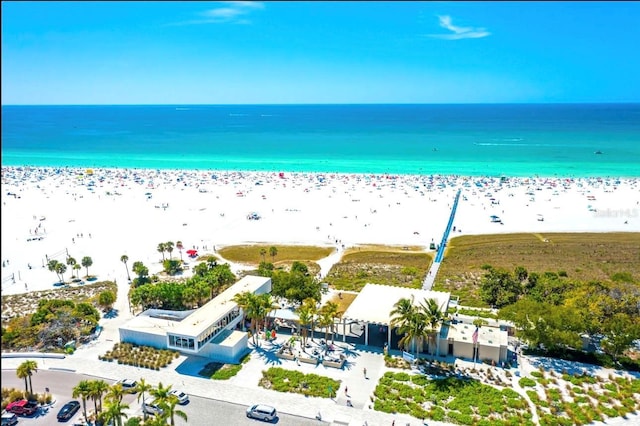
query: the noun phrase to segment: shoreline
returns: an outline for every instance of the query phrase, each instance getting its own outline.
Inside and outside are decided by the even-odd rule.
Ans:
[[[156,249],[160,242],[182,241],[185,249],[198,249],[200,254],[214,253],[217,247],[241,244],[294,244],[335,247],[338,256],[343,249],[370,244],[394,246],[423,246],[427,252],[431,242],[440,243],[458,188],[462,193],[450,236],[511,233],[580,232],[640,232],[640,178],[510,178],[448,175],[403,175],[330,173],[218,171],[100,168],[11,167],[2,166],[2,288],[4,295],[55,288],[56,275],[45,267],[48,258],[65,261],[67,254],[80,263],[84,255],[93,258],[88,274],[126,284],[126,270],[119,257],[128,255],[128,267],[141,260],[153,275],[161,270],[161,256]],[[78,273],[82,277],[88,272],[83,266]],[[179,259],[177,248],[171,255]],[[499,222],[493,222],[491,216],[499,217]],[[70,267],[64,277],[70,278]]]
[[[293,175],[329,175],[366,176],[372,177],[379,176],[439,178],[445,177],[452,178],[481,179],[502,179],[500,178],[525,180],[534,179],[566,179],[570,180],[593,179],[640,180],[640,172],[636,175],[626,175],[622,174],[610,175],[583,175],[579,176],[570,174],[538,174],[540,173],[514,175],[500,172],[492,173],[488,170],[482,173],[475,174],[471,173],[429,173],[399,172],[373,172],[326,171],[318,170],[306,171],[290,170],[286,167],[282,168],[259,170],[261,169],[194,167],[185,168],[165,167],[135,167],[92,165],[81,166],[75,165],[58,165],[9,164],[3,163],[2,170],[6,169],[25,170],[59,170],[83,172],[89,169],[96,171],[161,172],[170,173],[182,173],[243,174],[276,174],[283,173]]]

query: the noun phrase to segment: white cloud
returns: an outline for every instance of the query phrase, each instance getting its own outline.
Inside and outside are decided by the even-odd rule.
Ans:
[[[439,16],[439,23],[441,27],[454,32],[449,34],[430,34],[429,37],[451,40],[455,40],[473,38],[482,38],[490,35],[491,33],[484,28],[466,27],[460,27],[452,24],[452,20],[450,16],[444,15],[446,16]]]
[[[177,23],[172,25],[181,25],[230,23],[239,24],[250,24],[251,22],[246,16],[254,11],[264,9],[265,7],[263,2],[250,1],[225,1],[223,2],[219,2],[222,6],[204,11],[200,13],[201,19],[194,20]]]

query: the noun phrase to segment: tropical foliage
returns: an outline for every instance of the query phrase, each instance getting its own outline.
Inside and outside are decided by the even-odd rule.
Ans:
[[[60,349],[62,344],[72,341],[78,341],[92,333],[97,325],[100,318],[100,313],[90,302],[75,302],[70,300],[50,299],[39,299],[37,310],[33,313],[12,319],[2,331],[2,349],[17,349],[31,347],[36,349],[43,348],[51,350]]]
[[[562,273],[547,272],[543,274],[529,273],[523,268],[517,268],[513,274],[503,270],[498,271],[488,265],[488,271],[483,282],[481,291],[486,301],[502,307],[499,313],[500,317],[514,322],[518,330],[518,336],[535,348],[545,348],[552,351],[564,348],[582,349],[584,335],[589,336],[595,342],[599,341],[602,349],[616,360],[631,346],[634,340],[640,339],[640,285],[631,281],[631,277],[620,276],[618,280],[607,283],[595,282],[582,283],[571,279]]]
[[[412,351],[416,354],[422,350],[424,341],[433,335],[435,342],[435,333],[445,317],[438,305],[436,300],[432,299],[426,300],[416,305],[413,296],[410,298],[403,298],[394,304],[394,309],[390,312],[391,318],[391,326],[396,327],[396,333],[402,336],[398,343],[399,347],[407,352]]]
[[[151,308],[174,310],[185,310],[197,308],[210,300],[223,291],[236,281],[235,275],[231,272],[229,264],[217,264],[214,257],[213,260],[200,263],[195,267],[193,276],[181,282],[173,281],[151,282],[148,278],[148,269],[140,262],[134,262],[133,271],[139,274],[135,279],[129,297],[132,306],[137,306],[144,310]]]

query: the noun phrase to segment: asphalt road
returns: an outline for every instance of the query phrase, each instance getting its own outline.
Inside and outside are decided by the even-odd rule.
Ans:
[[[244,425],[260,425],[264,422],[246,418],[246,406],[229,403],[190,395],[190,402],[178,408],[187,414],[188,422],[176,416],[176,425],[202,426],[221,425],[229,426]],[[58,424],[56,417],[57,413],[65,403],[71,400],[72,390],[78,382],[84,379],[90,380],[97,379],[97,377],[62,371],[40,370],[31,377],[34,391],[38,393],[44,393],[45,387],[49,387],[50,391],[55,397],[58,402],[45,414],[41,414],[30,417],[20,417],[19,426],[41,426]],[[280,414],[276,424],[284,426],[309,425],[320,425],[325,423],[311,419],[298,417],[285,414]],[[24,381],[16,376],[15,370],[2,370],[2,387],[24,389]],[[134,410],[136,415],[142,415],[141,404],[137,400],[137,395],[127,394],[123,400]],[[61,425],[73,425],[82,415],[82,406],[77,414],[67,422],[60,422]],[[87,401],[87,410],[93,407],[93,402]],[[256,401],[256,403],[268,403],[268,401]],[[104,379],[108,384],[111,380]]]

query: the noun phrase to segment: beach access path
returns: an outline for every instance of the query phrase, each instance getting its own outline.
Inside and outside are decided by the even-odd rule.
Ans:
[[[436,253],[434,260],[424,280],[422,289],[428,291],[432,289],[434,282],[444,255],[444,253],[449,237],[453,224],[458,204],[460,198],[461,190],[458,188],[452,207],[451,213],[440,244]]]

